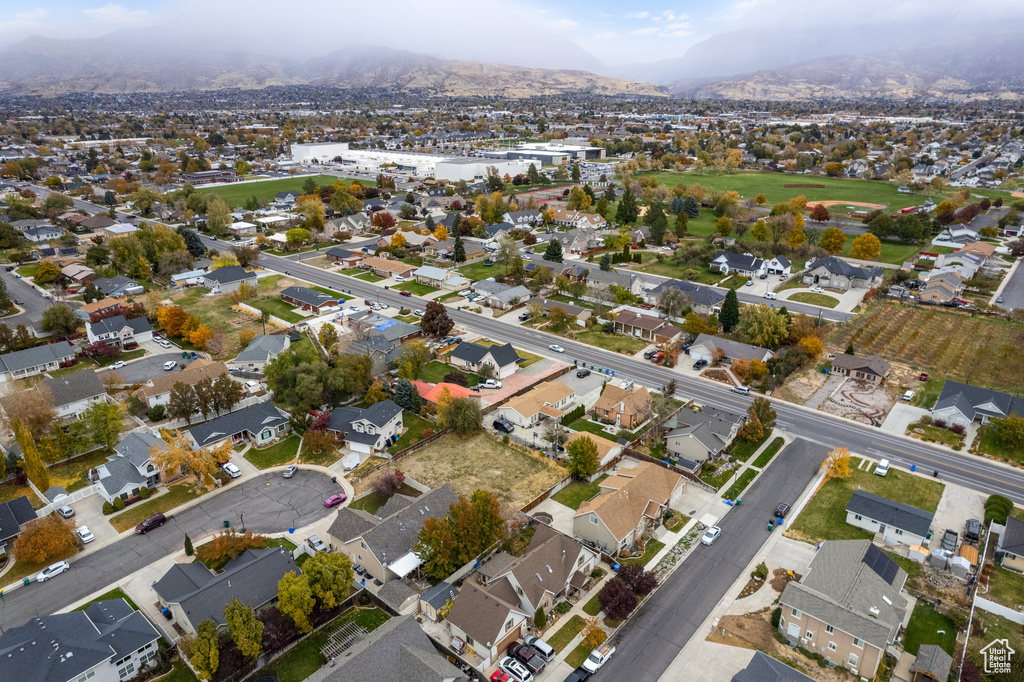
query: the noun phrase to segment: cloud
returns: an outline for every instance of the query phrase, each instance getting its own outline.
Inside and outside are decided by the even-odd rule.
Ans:
[[[95,23],[100,24],[110,29],[137,27],[150,25],[156,22],[160,17],[144,9],[130,10],[122,5],[112,3],[99,7],[81,10]]]
[[[26,22],[42,21],[46,17],[47,13],[44,8],[36,8],[26,12],[21,12],[14,15],[15,21]]]
[[[606,32],[595,34],[592,39],[598,40],[602,40],[613,39],[619,36],[616,32],[609,31],[611,32]]]
[[[546,26],[552,29],[559,30],[571,30],[579,27],[579,22],[568,18],[564,18],[545,22]]]
[[[624,16],[628,19],[647,19],[650,15],[650,11],[642,11],[640,12],[634,12],[628,13]]]
[[[629,35],[634,36],[640,36],[653,35],[658,33],[662,30],[658,27],[648,27],[631,31]]]

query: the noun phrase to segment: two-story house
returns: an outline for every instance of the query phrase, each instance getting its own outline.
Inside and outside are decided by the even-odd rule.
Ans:
[[[121,314],[94,322],[86,322],[87,336],[90,344],[102,341],[111,346],[115,346],[127,349],[132,348],[141,343],[152,340],[153,336],[153,329],[146,317],[139,317],[128,319]]]
[[[619,386],[607,385],[593,406],[593,410],[600,420],[628,429],[632,429],[651,417],[652,413],[652,399],[646,387],[638,386],[627,388]]]
[[[670,429],[666,438],[666,448],[676,459],[678,465],[696,472],[704,462],[718,458],[731,443],[745,420],[744,415],[706,405],[702,411],[687,409],[681,410],[666,426]]]
[[[168,404],[171,391],[176,383],[181,383],[187,386],[193,386],[206,379],[215,379],[228,374],[227,366],[222,362],[215,362],[201,358],[192,362],[179,372],[158,375],[149,379],[137,390],[132,395],[140,400],[149,408]]]
[[[372,455],[387,456],[387,449],[399,439],[403,430],[402,408],[390,400],[384,400],[364,409],[353,407],[337,407],[332,410],[328,419],[327,431],[333,433],[338,440],[343,441],[343,446],[352,452],[360,454],[363,460]]]
[[[180,475],[180,471],[160,471],[150,460],[155,449],[165,450],[168,446],[158,435],[146,432],[134,431],[127,434],[114,448],[114,454],[92,472],[91,477],[96,480],[98,493],[108,502],[112,503],[114,499],[119,497],[123,500],[138,496],[141,488],[146,487],[152,489],[164,481],[175,478]]]

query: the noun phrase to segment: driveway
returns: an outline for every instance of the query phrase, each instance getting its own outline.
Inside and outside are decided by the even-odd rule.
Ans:
[[[151,355],[129,362],[123,367],[116,370],[123,378],[127,384],[139,384],[144,383],[150,379],[170,373],[163,368],[164,363],[173,360],[178,363],[172,372],[180,371],[193,360],[182,358],[181,352],[164,351],[158,355]]]
[[[778,503],[783,500],[793,505],[818,472],[818,468],[826,453],[826,448],[802,439],[797,439],[780,453],[776,460],[746,492],[741,506],[732,508],[719,524],[723,536],[711,547],[699,545],[613,640],[618,650],[598,675],[605,680],[629,680],[633,682],[654,682],[659,679],[732,585],[748,567],[768,538],[766,524]]]
[[[5,594],[0,610],[0,624],[4,629],[24,624],[33,616],[47,615],[143,568],[152,562],[181,548],[186,533],[196,542],[205,536],[223,530],[223,521],[227,520],[238,527],[240,513],[244,514],[244,528],[260,533],[287,532],[290,527],[302,527],[331,514],[332,510],[325,508],[322,501],[329,494],[342,490],[329,476],[315,471],[300,470],[293,479],[284,479],[279,472],[266,474],[226,490],[172,517],[164,527],[142,536],[129,535],[110,545],[72,562],[72,569],[58,578],[41,585],[34,583]]]
[[[928,415],[930,411],[923,408],[915,407],[902,402],[898,402],[892,408],[882,423],[880,428],[885,431],[899,435],[904,435],[910,424],[919,420],[921,416]]]

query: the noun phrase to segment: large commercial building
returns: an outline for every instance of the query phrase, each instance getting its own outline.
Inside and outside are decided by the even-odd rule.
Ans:
[[[484,180],[487,176],[489,167],[494,167],[500,176],[509,175],[513,177],[519,174],[527,174],[531,162],[522,160],[507,160],[464,158],[450,158],[437,161],[435,173],[436,179],[456,182],[460,180],[471,182],[478,180]]]
[[[314,143],[292,145],[292,160],[296,163],[323,163],[340,162],[343,166],[374,173],[383,172],[397,172],[420,177],[431,177],[451,181],[464,180],[470,182],[486,178],[488,166],[495,166],[501,175],[514,175],[528,172],[529,162],[516,160],[493,160],[453,157],[378,149],[359,150],[349,149],[348,143]]]

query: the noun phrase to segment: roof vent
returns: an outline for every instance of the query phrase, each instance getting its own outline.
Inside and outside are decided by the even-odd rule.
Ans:
[[[873,606],[869,608],[869,612],[872,616],[876,618],[880,615],[880,611],[877,607]]]
[[[552,569],[549,564],[546,564],[546,567],[550,575],[551,574],[553,573]]]
[[[543,582],[543,578],[541,577],[540,573],[536,573],[535,575],[537,578],[539,582]]]

